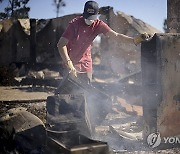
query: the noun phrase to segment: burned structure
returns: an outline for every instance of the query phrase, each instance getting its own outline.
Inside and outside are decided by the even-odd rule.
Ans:
[[[116,31],[130,36],[134,36],[140,33],[147,32],[153,36],[151,40],[143,43],[141,47],[127,44],[119,44],[100,35],[100,39],[95,42],[93,50],[95,56],[99,55],[100,59],[99,64],[105,66],[109,75],[109,69],[118,79],[114,82],[103,82],[105,80],[99,80],[102,82],[95,83],[96,87],[88,85],[86,89],[76,81],[71,78],[64,80],[66,85],[62,85],[58,90],[62,90],[65,94],[54,93],[56,95],[48,96],[46,102],[47,127],[38,119],[37,125],[40,125],[44,136],[39,135],[42,140],[43,149],[48,153],[59,153],[59,151],[65,153],[108,153],[108,143],[90,139],[91,132],[96,131],[96,126],[101,124],[109,112],[114,112],[118,113],[119,111],[113,110],[111,105],[118,106],[120,101],[120,111],[123,108],[122,104],[128,104],[133,110],[132,119],[136,118],[134,113],[135,109],[134,102],[139,102],[140,111],[136,113],[139,117],[143,116],[144,123],[140,126],[144,126],[143,133],[144,141],[149,134],[158,131],[164,136],[168,136],[179,135],[179,95],[180,91],[179,86],[179,69],[180,65],[179,60],[179,47],[180,39],[179,34],[163,34],[158,30],[140,20],[136,19],[121,12],[114,13],[112,8],[108,7],[100,18],[106,22],[110,27]],[[70,15],[58,18],[46,20],[26,19],[14,21],[10,20],[5,20],[0,23],[0,59],[0,65],[8,65],[13,62],[18,63],[27,63],[34,66],[38,64],[48,66],[54,64],[60,69],[61,63],[60,57],[58,53],[56,45],[59,38],[67,26],[68,22],[77,15]],[[127,143],[123,150],[139,148],[138,146],[143,145],[139,141],[141,138],[131,135],[131,128],[137,126],[133,123],[124,126],[123,123],[132,117],[119,113],[122,125],[118,128],[108,121],[104,124],[108,131],[118,137],[118,148]],[[80,87],[90,94],[94,100],[91,116],[88,117],[86,99],[83,95],[76,95],[67,94],[68,90],[68,85],[74,84],[78,87]],[[11,123],[11,118],[26,115],[28,120],[33,120],[27,116],[31,115],[25,111],[15,112],[10,110],[4,117],[11,117],[6,121],[6,119],[0,119],[0,123],[8,122],[10,118],[10,125],[14,127],[15,123]],[[142,70],[142,90],[140,85],[124,83],[121,79],[125,77],[129,78],[133,74],[141,74]],[[27,125],[26,121],[21,120],[15,133],[12,127],[8,137],[21,135],[25,132],[19,129],[21,124],[25,125],[24,129],[33,129],[34,125]],[[131,96],[131,100],[119,98],[126,93],[126,98]],[[117,96],[112,104],[111,100],[113,95]],[[24,148],[24,144],[20,144],[20,147]],[[97,86],[102,91],[96,90]],[[40,147],[35,145],[35,150]],[[94,115],[95,119],[89,119]],[[133,145],[133,141],[139,143]],[[42,81],[46,78],[42,76]],[[110,118],[115,121],[110,114]],[[3,131],[7,129],[1,127]],[[141,112],[142,106],[144,113]],[[101,73],[100,69],[96,71]],[[56,82],[54,87],[57,88]],[[38,137],[39,133],[35,132]],[[16,134],[19,130],[20,134]],[[32,147],[28,147],[33,151]],[[131,95],[138,95],[138,97]],[[129,142],[130,139],[134,140]],[[137,98],[137,101],[133,100]],[[43,142],[46,139],[46,143]]]
[[[21,63],[28,63],[35,62],[40,63],[57,64],[61,64],[61,59],[58,52],[57,47],[57,43],[60,37],[66,28],[69,21],[79,14],[75,14],[53,19],[48,19],[46,20],[42,19],[38,20],[34,19],[21,19],[14,21],[10,19],[6,20],[0,22],[0,52],[1,56],[0,62],[1,66],[4,65],[8,65],[14,62]],[[133,45],[121,44],[121,49],[117,43],[100,36],[99,40],[94,42],[94,46],[93,51],[94,55],[99,55],[101,60],[101,64],[112,70],[114,74],[120,74],[124,76],[131,72],[135,72],[140,70],[140,46],[134,47]],[[147,24],[142,21],[131,16],[125,14],[121,12],[114,13],[113,9],[109,8],[100,18],[106,22],[111,28],[118,32],[131,36],[135,36],[138,34],[146,31],[148,33],[152,35],[160,31]]]
[[[179,8],[179,1],[174,1],[168,0],[167,3],[168,4],[167,25],[169,33],[161,34],[163,33],[155,34],[151,41],[143,43],[141,50],[142,56],[141,54],[142,68],[142,84],[143,92],[142,97],[144,114],[143,114],[145,122],[144,131],[144,139],[146,139],[148,135],[152,133],[159,132],[162,137],[166,137],[179,136],[180,134],[179,128],[180,126],[180,118],[179,120],[180,112],[180,70],[180,38],[179,31],[180,27],[179,22],[180,17]]]
[[[179,81],[180,77],[180,66],[179,62],[180,62],[179,48],[180,38],[179,34],[156,34],[151,41],[142,44],[142,82],[143,90],[142,97],[144,114],[143,115],[145,119],[144,138],[146,138],[150,133],[159,132],[163,136],[169,137],[172,136],[176,136],[180,134],[179,128],[180,124],[179,115],[180,117],[179,105],[180,99],[179,101],[180,87]]]

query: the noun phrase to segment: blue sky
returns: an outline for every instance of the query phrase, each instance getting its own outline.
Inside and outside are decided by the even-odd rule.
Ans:
[[[121,11],[136,18],[140,19],[162,31],[163,31],[163,23],[165,18],[166,20],[167,16],[167,0],[96,0],[99,4],[100,7],[104,6],[108,6],[108,5],[113,7],[115,11]],[[53,6],[53,0],[30,0],[28,4],[28,5],[31,9],[29,14],[30,18],[37,18],[39,19],[44,18],[42,19],[54,18],[56,17],[55,6]],[[65,4],[66,2],[66,7],[61,8],[59,16],[63,16],[69,14],[78,13],[82,13],[84,5],[84,3],[88,0],[64,0]],[[4,10],[3,9],[7,4],[7,0],[3,0],[5,1],[0,5],[0,11]]]

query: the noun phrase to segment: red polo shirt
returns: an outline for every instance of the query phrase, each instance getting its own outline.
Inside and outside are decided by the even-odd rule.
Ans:
[[[62,37],[63,37],[69,40],[67,47],[69,56],[73,63],[75,67],[79,72],[83,73],[92,71],[92,66],[91,49],[91,45],[93,41],[97,35],[102,33],[105,34],[112,29],[106,24],[102,21],[98,19],[96,20],[89,26],[86,24],[82,16],[78,16],[71,21],[70,22],[66,30],[63,34]]]

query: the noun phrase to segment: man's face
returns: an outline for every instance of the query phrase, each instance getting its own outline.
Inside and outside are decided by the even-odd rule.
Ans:
[[[89,26],[90,25],[94,22],[94,20],[84,19],[86,24]]]

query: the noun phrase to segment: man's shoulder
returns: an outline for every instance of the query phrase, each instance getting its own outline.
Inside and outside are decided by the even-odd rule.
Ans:
[[[82,16],[78,16],[74,18],[69,22],[71,23],[75,23],[83,21],[82,20]]]

